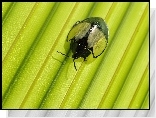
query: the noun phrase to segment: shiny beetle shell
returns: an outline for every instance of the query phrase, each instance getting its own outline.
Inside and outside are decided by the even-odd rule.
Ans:
[[[82,21],[76,22],[74,26],[72,28],[68,34],[67,38],[67,42],[70,42],[70,48],[74,54],[72,55],[73,61],[78,58],[80,57],[84,58],[84,61],[91,53],[93,56],[93,58],[96,58],[102,54],[107,46],[108,40],[108,32],[109,34],[108,28],[106,24],[102,18],[98,17],[91,17]],[[75,67],[75,63],[74,61],[74,65]]]

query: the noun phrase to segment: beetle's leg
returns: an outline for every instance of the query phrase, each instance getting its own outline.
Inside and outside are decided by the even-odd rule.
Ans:
[[[63,55],[67,57],[70,57],[68,55],[64,54],[61,52],[57,51],[57,52],[62,54]]]
[[[87,61],[85,57],[84,60],[85,61]]]
[[[93,56],[93,58],[97,58],[99,56],[94,56],[93,49],[94,48],[89,48],[89,49],[91,52]]]
[[[77,71],[75,63],[75,60],[74,62],[75,59],[73,59],[75,70]]]

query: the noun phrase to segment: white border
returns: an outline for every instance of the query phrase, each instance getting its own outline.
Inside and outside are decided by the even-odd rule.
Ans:
[[[150,8],[156,8],[156,0],[150,0]]]
[[[7,111],[5,110],[0,110],[0,117],[3,118],[7,118]]]

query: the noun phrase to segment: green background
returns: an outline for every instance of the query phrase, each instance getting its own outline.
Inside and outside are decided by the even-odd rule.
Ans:
[[[15,3],[3,2],[2,5],[2,108],[5,109],[74,109],[149,109],[149,3],[143,2],[126,3],[118,2],[113,3],[109,2],[91,3],[93,2],[76,3],[72,2],[54,3],[47,2],[39,3],[28,2],[30,3],[21,2]],[[59,51],[71,56],[70,44],[66,44],[66,38],[72,26],[78,21],[84,20],[89,17],[100,17],[104,19],[108,26],[109,30],[109,34],[108,45],[104,53],[92,62],[88,61],[87,62],[77,61],[76,64],[78,71],[75,70],[72,58],[68,58],[56,52]]]

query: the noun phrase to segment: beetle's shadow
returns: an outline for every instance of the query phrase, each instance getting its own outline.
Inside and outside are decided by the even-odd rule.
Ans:
[[[70,41],[67,42],[67,37],[66,40],[64,42],[64,48],[66,52],[69,52],[70,50]]]

